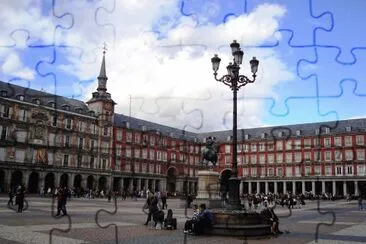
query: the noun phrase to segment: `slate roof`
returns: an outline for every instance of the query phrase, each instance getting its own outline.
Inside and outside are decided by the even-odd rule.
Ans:
[[[70,112],[76,112],[80,114],[91,115],[87,113],[91,112],[86,104],[82,101],[61,96],[41,91],[20,86],[6,82],[0,81],[0,92],[7,91],[7,98],[18,99],[19,94],[24,96],[24,102],[33,103],[33,100],[37,98],[41,100],[41,105],[52,107],[50,103],[55,103],[55,108],[62,110],[64,105],[70,106]],[[76,110],[79,108],[83,109],[81,113]]]
[[[170,133],[173,133],[173,137],[176,138],[182,139],[193,140],[196,138],[198,138],[198,134],[190,132],[167,126],[140,119],[131,117],[121,114],[115,114],[114,118],[114,122],[116,126],[121,127],[126,127],[126,122],[129,122],[129,128],[137,130],[142,131],[142,126],[146,126],[146,131],[156,131],[161,133],[161,135],[169,136],[170,138]]]
[[[354,119],[334,121],[323,122],[315,123],[308,123],[292,125],[288,125],[268,127],[264,127],[245,129],[238,129],[237,135],[238,141],[253,140],[262,140],[262,133],[266,134],[266,140],[275,139],[282,139],[290,137],[297,137],[296,131],[300,131],[300,136],[316,136],[319,129],[320,135],[324,135],[327,126],[330,129],[329,134],[333,134],[346,133],[347,126],[351,128],[351,132],[366,132],[366,118],[362,118],[358,119]],[[204,133],[200,133],[199,137],[201,140],[210,136],[216,137],[217,141],[226,142],[231,135],[232,137],[232,130],[228,130],[226,131],[217,131]],[[282,137],[279,137],[279,132],[283,132]],[[245,138],[245,135],[248,135],[248,139]]]

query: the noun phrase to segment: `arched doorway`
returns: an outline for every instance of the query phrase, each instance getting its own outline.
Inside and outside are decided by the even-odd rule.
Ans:
[[[13,172],[11,178],[11,183],[10,185],[11,189],[15,189],[14,188],[22,183],[22,180],[23,176],[21,171],[17,170],[18,171]]]
[[[220,191],[223,196],[226,196],[227,192],[229,192],[229,178],[231,177],[232,171],[231,169],[225,169],[221,172],[220,177]]]
[[[76,188],[81,188],[82,176],[79,174],[75,176],[74,179],[73,187]]]
[[[170,167],[167,172],[167,184],[166,188],[168,193],[171,194],[175,193],[176,191],[176,182],[178,174],[178,172],[176,168],[174,167]]]
[[[0,193],[5,192],[7,192],[8,189],[5,189],[5,172],[4,170],[0,170]]]
[[[39,174],[36,172],[32,172],[29,177],[28,184],[28,192],[31,193],[38,193],[39,178]]]
[[[63,187],[68,187],[69,176],[65,173],[61,175],[60,180],[60,186]]]
[[[106,177],[105,176],[101,176],[99,179],[99,183],[98,181],[99,185],[99,190],[104,190],[105,192],[106,188],[105,190],[106,184]]]
[[[48,173],[45,178],[45,191],[48,191],[49,188],[51,188],[51,190],[54,190],[55,186],[55,175],[52,173]]]
[[[94,189],[94,177],[91,175],[90,174],[87,178],[87,189]]]

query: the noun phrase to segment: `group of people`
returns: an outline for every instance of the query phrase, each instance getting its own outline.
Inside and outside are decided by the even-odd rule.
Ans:
[[[193,207],[193,213],[192,218],[186,221],[184,228],[184,233],[188,233],[194,235],[199,235],[204,234],[205,230],[211,228],[213,223],[213,215],[211,211],[207,209],[205,204],[201,204],[198,209],[198,205],[194,204]]]
[[[9,189],[8,196],[9,194],[9,200],[7,204],[13,206],[14,204],[13,199],[15,195],[15,205],[17,205],[18,206],[17,213],[22,213],[24,208],[25,189],[24,185],[18,185],[17,187],[12,190],[13,189]]]

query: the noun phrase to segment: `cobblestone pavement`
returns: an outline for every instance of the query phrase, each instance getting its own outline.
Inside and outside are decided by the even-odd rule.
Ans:
[[[139,243],[194,244],[208,243],[212,244],[225,243],[236,244],[253,243],[317,243],[366,243],[366,211],[358,211],[356,200],[349,203],[342,201],[332,202],[328,201],[320,202],[321,210],[334,212],[336,216],[335,224],[331,226],[322,225],[319,229],[318,239],[316,241],[316,227],[318,223],[332,223],[332,214],[322,215],[318,213],[316,202],[309,202],[300,209],[293,209],[291,217],[284,217],[280,219],[280,229],[285,233],[277,237],[270,237],[262,239],[250,239],[246,241],[239,238],[212,236],[195,236],[185,235],[182,230],[186,218],[185,211],[180,205],[180,200],[172,199],[168,200],[169,208],[174,209],[174,214],[178,221],[178,230],[158,230],[142,225],[148,216],[141,210],[144,203],[143,198],[136,201],[130,199],[123,201],[119,199],[117,212],[114,216],[101,211],[99,218],[101,226],[106,226],[113,223],[117,225],[118,243],[135,244]],[[50,241],[50,231],[54,228],[65,230],[69,228],[68,218],[55,219],[51,217],[51,199],[47,198],[28,197],[29,209],[22,213],[17,213],[6,207],[7,197],[0,197],[0,244],[19,244],[23,243],[36,244],[64,244],[82,244],[86,243],[93,244],[116,244],[116,229],[112,226],[106,229],[98,227],[95,221],[96,212],[100,209],[104,209],[113,212],[115,204],[104,199],[73,199],[68,202],[67,206],[71,221],[71,229],[67,233],[54,230]],[[279,216],[288,216],[289,210],[278,206],[275,210]]]

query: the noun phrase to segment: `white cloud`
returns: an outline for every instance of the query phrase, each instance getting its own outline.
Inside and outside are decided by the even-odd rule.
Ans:
[[[24,67],[19,57],[16,53],[12,53],[6,56],[5,56],[4,60],[5,60],[1,68],[1,70],[5,75],[10,74],[17,77],[30,80],[34,78],[34,73],[31,69]]]
[[[63,51],[70,63],[59,67],[61,71],[70,73],[84,80],[95,78],[99,75],[102,42],[108,42],[108,51],[106,56],[108,81],[107,86],[117,104],[116,111],[125,114],[129,114],[129,95],[132,95],[132,115],[140,118],[181,128],[190,125],[187,129],[199,131],[206,131],[231,128],[232,93],[230,89],[214,80],[210,59],[216,52],[223,59],[219,73],[224,75],[230,56],[229,48],[222,48],[223,44],[227,47],[235,39],[243,45],[258,45],[273,37],[279,26],[279,19],[285,15],[285,9],[277,5],[263,4],[248,15],[243,15],[218,25],[208,22],[208,16],[203,16],[200,20],[204,25],[196,26],[195,19],[181,15],[178,1],[167,0],[157,1],[143,0],[137,1],[129,0],[117,1],[116,8],[112,14],[100,9],[97,15],[99,25],[94,22],[94,13],[104,2],[100,0],[96,3],[79,1],[57,1],[56,12],[73,14],[75,24],[71,30],[59,31],[57,35],[57,42],[83,48],[83,54],[76,48]],[[244,87],[238,94],[239,99],[238,106],[238,126],[243,127],[264,125],[261,119],[264,114],[263,100],[250,98],[276,97],[273,87],[279,83],[289,81],[294,77],[282,61],[276,58],[272,50],[254,49],[244,49],[245,54],[241,72],[250,75],[249,60],[255,55],[260,61],[257,82]],[[33,26],[34,21],[38,21],[39,25],[31,30],[44,40],[49,40],[50,22],[67,24],[67,18],[58,21],[51,15],[41,18],[37,10],[32,10],[33,15],[25,14],[21,20],[13,20],[12,24],[25,28]],[[85,100],[89,99],[98,84],[94,83],[83,90]],[[204,7],[213,10],[208,14],[213,17],[219,9],[216,4]],[[161,35],[151,32],[152,28],[157,28]],[[115,27],[116,37],[111,27],[110,23]],[[200,44],[201,46],[190,46],[190,44]],[[73,87],[79,91],[83,88]],[[105,8],[111,9],[112,5]],[[277,33],[275,38],[280,38]],[[182,46],[176,45],[182,42]]]

